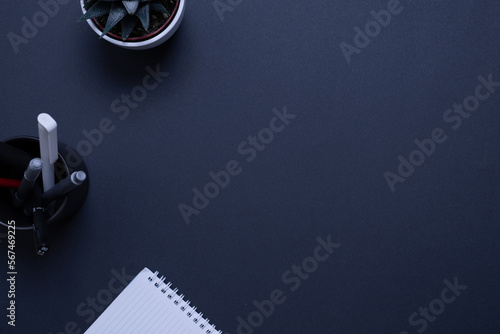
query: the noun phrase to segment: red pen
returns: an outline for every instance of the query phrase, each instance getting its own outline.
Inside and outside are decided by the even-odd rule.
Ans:
[[[19,188],[19,187],[21,184],[21,180],[17,180],[2,178],[0,178],[0,188]]]

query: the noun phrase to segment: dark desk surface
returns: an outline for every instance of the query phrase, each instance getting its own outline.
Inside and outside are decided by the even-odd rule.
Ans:
[[[11,32],[22,35],[23,17],[31,20],[41,7],[35,2],[20,4],[13,0],[1,2],[1,139],[23,134],[37,136],[36,115],[47,111],[58,121],[60,139],[75,147],[92,152],[85,157],[92,185],[85,206],[73,219],[51,231],[51,252],[44,257],[34,255],[31,233],[17,233],[16,328],[7,327],[5,314],[0,326],[2,333],[83,333],[106,300],[114,271],[135,275],[145,266],[162,273],[225,333],[237,334],[238,317],[246,319],[257,309],[253,301],[269,300],[273,290],[280,289],[286,299],[253,332],[258,333],[497,333],[500,326],[499,308],[500,164],[499,106],[500,90],[494,82],[485,87],[477,77],[500,82],[499,50],[500,6],[488,1],[402,1],[399,6],[393,1],[262,2],[243,1],[219,17],[211,1],[188,1],[185,19],[173,39],[154,50],[137,52],[120,49],[100,40],[86,23],[76,23],[81,11],[77,1],[59,5],[59,12],[15,53],[7,36]],[[224,170],[233,159],[242,170],[186,224],[178,205],[193,205],[193,188],[201,189],[212,180],[209,173]],[[96,145],[84,144],[85,132],[98,128],[104,118],[112,121],[112,130]],[[156,88],[141,96],[147,66],[167,73]],[[268,132],[271,120],[285,108],[292,115],[281,132]],[[391,22],[378,30],[371,12],[388,8],[392,9]],[[318,238],[328,238],[339,247],[330,255],[318,247]],[[1,308],[7,313],[6,264],[1,285]],[[260,135],[267,143],[252,152],[248,137]],[[357,26],[364,30],[367,23],[373,37],[355,39]],[[400,168],[404,178],[398,172],[399,156],[420,166]],[[472,112],[447,110],[465,100]],[[415,139],[427,143],[428,156],[419,152]],[[4,260],[8,251],[4,235],[0,247]],[[392,172],[393,193],[383,173]],[[135,93],[129,106],[119,100]],[[434,135],[438,143],[424,141]],[[95,298],[97,311],[89,311]],[[325,261],[313,260],[314,253]]]

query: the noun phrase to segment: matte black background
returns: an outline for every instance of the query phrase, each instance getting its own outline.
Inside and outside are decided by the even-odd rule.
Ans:
[[[71,320],[84,331],[89,325],[75,312],[78,305],[107,287],[113,269],[135,275],[145,266],[163,274],[222,330],[236,334],[237,320],[255,310],[251,301],[269,299],[270,291],[281,288],[288,299],[254,333],[417,333],[407,317],[439,296],[446,278],[469,286],[427,329],[426,333],[497,333],[499,326],[499,208],[500,180],[499,89],[455,132],[442,119],[444,111],[474,92],[479,74],[500,81],[499,1],[401,1],[404,10],[348,65],[338,45],[343,41],[353,44],[354,28],[371,21],[370,10],[387,9],[387,1],[244,1],[221,21],[210,1],[188,1],[185,19],[175,36],[163,46],[149,51],[127,51],[101,41],[85,22],[76,22],[81,13],[78,0],[60,6],[60,12],[15,54],[6,36],[10,32],[20,33],[23,15],[30,18],[40,9],[36,2],[2,1],[1,6],[1,139],[19,135],[37,135],[36,115],[48,111],[58,121],[60,139],[75,146],[84,138],[82,131],[96,128],[102,118],[110,118],[116,127],[86,159],[91,179],[90,193],[82,210],[70,221],[52,231],[51,252],[42,258],[34,254],[31,233],[17,234],[17,323],[12,329],[2,314],[1,333],[60,333]],[[188,226],[177,209],[180,203],[192,204],[192,188],[206,185],[209,171],[220,171],[232,158],[240,162],[243,170]],[[406,157],[416,148],[413,140],[428,138],[436,126],[444,129],[449,138],[392,194],[382,174],[396,171],[400,154]],[[282,273],[312,254],[318,238],[330,236],[343,245],[293,292],[281,280]],[[110,111],[111,102],[141,83],[147,66],[157,66],[171,75],[122,121]],[[250,164],[237,151],[238,144],[268,125],[274,107],[298,115]],[[7,284],[1,279],[1,310],[7,307]],[[4,238],[0,248],[5,260],[7,250]]]

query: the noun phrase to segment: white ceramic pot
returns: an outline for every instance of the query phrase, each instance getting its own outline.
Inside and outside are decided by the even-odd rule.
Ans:
[[[103,36],[103,39],[113,44],[127,49],[140,50],[149,49],[157,46],[163,43],[167,40],[173,35],[180,25],[184,15],[185,9],[185,0],[180,0],[179,5],[176,12],[175,11],[174,17],[168,26],[164,30],[148,39],[139,41],[123,41],[119,39],[114,38],[107,35]],[[88,19],[87,22],[94,31],[100,36],[102,32],[92,19]],[[81,7],[84,14],[87,13],[84,7],[84,0],[80,0]]]

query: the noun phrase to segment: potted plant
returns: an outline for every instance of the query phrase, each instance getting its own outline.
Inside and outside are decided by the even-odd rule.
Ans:
[[[160,45],[171,37],[175,32],[181,23],[185,9],[185,0],[80,0],[83,15],[78,21],[86,20],[92,29],[102,38],[111,43],[127,49],[134,49],[138,50],[147,49]]]

